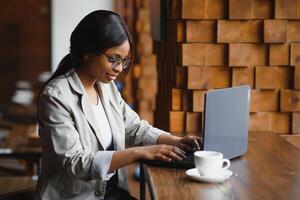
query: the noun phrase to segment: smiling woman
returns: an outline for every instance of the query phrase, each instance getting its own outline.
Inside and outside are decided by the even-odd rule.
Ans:
[[[37,188],[37,199],[135,199],[128,193],[126,165],[141,159],[171,161],[172,159],[181,160],[185,157],[185,150],[191,147],[197,148],[197,138],[201,143],[200,138],[192,136],[180,137],[172,136],[167,132],[153,127],[143,120],[125,103],[113,82],[122,71],[130,67],[134,53],[133,44],[130,34],[126,25],[118,15],[110,11],[99,10],[89,14],[80,22],[72,33],[71,38],[70,53],[63,58],[53,76],[49,79],[40,93],[38,109],[39,131],[42,147],[42,171],[39,176]],[[125,145],[132,147],[125,149]]]
[[[97,55],[92,54],[88,54],[84,56],[84,60],[82,64],[83,66],[77,69],[78,74],[85,74],[85,71],[87,71],[86,74],[101,82],[106,83],[116,79],[116,78],[122,71],[124,69],[128,67],[130,63],[128,56],[130,51],[130,44],[127,39],[120,45],[108,49],[102,53]],[[94,85],[94,83],[91,84]]]

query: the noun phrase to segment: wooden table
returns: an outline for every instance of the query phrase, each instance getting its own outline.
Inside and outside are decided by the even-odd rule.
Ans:
[[[269,132],[254,132],[249,134],[248,152],[243,156],[239,158],[231,160],[231,169],[235,175],[225,182],[221,184],[211,184],[193,181],[185,175],[185,170],[164,168],[155,166],[148,166],[142,165],[141,176],[145,173],[152,199],[164,200],[185,199],[198,199],[219,200],[226,199],[230,200],[239,199],[256,199],[254,200],[282,199],[293,200],[300,199],[300,151],[292,145],[276,134]],[[141,193],[144,189],[144,184],[141,180]],[[140,199],[144,199],[143,195]]]
[[[1,144],[0,153],[0,158],[8,158],[25,160],[26,162],[27,175],[39,174],[40,169],[41,147],[38,143],[33,145],[29,142],[31,138],[32,132],[36,131],[36,124],[13,124],[11,128],[11,131],[6,139],[4,144]],[[35,164],[36,166],[36,171],[35,173],[34,166]],[[4,150],[9,150],[7,151]]]
[[[27,197],[33,197],[37,181],[35,180],[31,177],[0,177],[0,199],[15,199],[12,197],[19,197],[19,199],[33,199]]]
[[[12,151],[10,152],[0,152],[0,158],[8,158],[25,160],[26,162],[27,175],[32,175],[41,173],[40,172],[40,165],[41,151],[41,147],[21,146],[18,147],[10,150]],[[34,165],[36,165],[36,172],[34,172]]]

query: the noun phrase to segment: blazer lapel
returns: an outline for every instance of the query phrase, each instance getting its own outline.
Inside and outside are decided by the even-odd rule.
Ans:
[[[69,76],[67,75],[68,80],[71,86],[79,95],[80,102],[81,108],[83,112],[97,139],[100,144],[102,149],[104,149],[101,140],[101,131],[98,124],[96,120],[96,117],[93,111],[91,103],[89,101],[87,93],[86,93],[82,84],[79,78],[76,73],[73,70],[68,73],[70,73]]]
[[[113,139],[114,147],[116,150],[120,150],[122,145],[120,144],[119,139],[120,141],[120,137],[119,135],[121,132],[117,125],[116,116],[115,118],[111,111],[110,101],[108,96],[104,95],[105,91],[104,92],[105,88],[101,83],[97,83],[100,96],[104,109],[106,113],[107,117],[111,130]]]
[[[89,123],[92,128],[94,133],[98,140],[101,145],[102,149],[104,149],[103,146],[103,145],[100,135],[101,137],[101,131],[98,124],[96,120],[96,117],[92,109],[92,107],[89,101],[87,94],[84,94],[81,99],[81,104],[82,110]]]

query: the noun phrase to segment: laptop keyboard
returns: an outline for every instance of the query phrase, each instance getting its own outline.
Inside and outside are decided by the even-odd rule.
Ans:
[[[170,162],[168,162],[157,160],[142,160],[142,163],[144,163],[148,165],[160,166],[161,167],[173,168],[186,169],[195,168],[194,161],[194,157],[192,152],[186,154],[186,158],[181,161],[174,160]]]

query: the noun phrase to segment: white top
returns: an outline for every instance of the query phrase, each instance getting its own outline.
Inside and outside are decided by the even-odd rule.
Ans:
[[[97,105],[92,105],[93,111],[95,115],[98,124],[101,130],[100,133],[101,134],[99,138],[104,149],[104,151],[99,151],[95,154],[94,159],[92,165],[92,175],[98,177],[103,180],[109,180],[115,173],[115,171],[111,173],[108,173],[112,158],[112,153],[116,151],[112,150],[114,151],[107,151],[108,147],[111,145],[112,141],[112,134],[108,119],[102,103],[99,97],[98,96],[98,100]]]
[[[97,105],[93,105],[93,110],[96,117],[96,120],[101,130],[100,133],[101,133],[100,138],[101,143],[103,146],[103,147],[105,150],[111,145],[112,141],[112,134],[108,119],[105,111],[101,101],[99,97],[98,96],[98,101]]]

